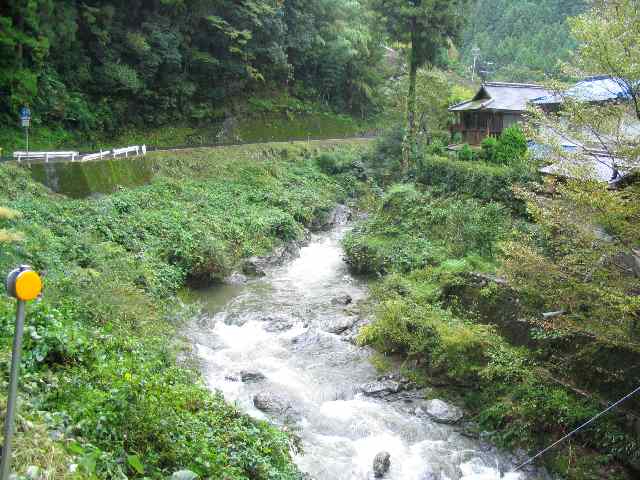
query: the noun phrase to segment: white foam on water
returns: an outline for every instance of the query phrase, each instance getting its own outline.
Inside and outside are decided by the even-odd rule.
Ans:
[[[313,288],[331,283],[335,280],[336,274],[344,265],[341,249],[336,248],[335,242],[327,238],[301,249],[300,256],[289,265],[284,275],[284,279],[289,281],[303,293]]]
[[[460,465],[460,469],[462,473],[460,480],[519,480],[522,478],[520,474],[516,473],[509,473],[503,476],[501,474],[497,466],[494,468],[487,466],[481,459],[475,458]]]
[[[256,321],[250,321],[241,326],[235,325],[229,325],[223,322],[217,322],[214,329],[213,334],[218,336],[224,342],[225,346],[234,350],[243,351],[249,351],[254,349],[262,343],[266,343],[271,339],[271,335],[263,329],[261,323]]]
[[[355,418],[359,410],[364,402],[358,401],[329,401],[323,403],[320,407],[320,413],[328,418],[335,419],[342,421],[347,421]]]

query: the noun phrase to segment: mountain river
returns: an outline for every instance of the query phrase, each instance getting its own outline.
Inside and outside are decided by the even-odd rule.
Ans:
[[[356,303],[367,296],[366,282],[351,275],[344,260],[339,241],[349,227],[341,224],[328,232],[313,235],[308,245],[301,248],[299,256],[281,265],[268,268],[265,276],[196,292],[197,299],[203,304],[205,316],[194,323],[189,334],[210,388],[220,390],[228,401],[234,402],[249,415],[281,424],[288,423],[299,432],[304,452],[295,459],[301,470],[317,480],[373,480],[373,459],[381,450],[390,453],[391,466],[384,478],[388,480],[528,480],[545,478],[536,472],[510,473],[516,461],[513,455],[499,451],[485,442],[462,435],[459,427],[434,422],[428,416],[411,412],[411,399],[382,399],[364,395],[359,387],[380,378],[369,360],[372,350],[355,346],[336,332],[336,325],[352,323]],[[278,409],[256,409],[255,395],[276,395]],[[353,299],[353,304],[334,300],[347,295]]]

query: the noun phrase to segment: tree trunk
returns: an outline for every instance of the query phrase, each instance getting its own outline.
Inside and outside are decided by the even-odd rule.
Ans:
[[[411,18],[411,42],[410,65],[409,88],[407,103],[407,117],[409,152],[409,161],[414,161],[415,148],[417,143],[416,112],[416,87],[418,64],[417,52],[416,48],[417,40],[417,19],[415,16]]]
[[[25,10],[29,7],[18,4],[15,10],[15,15],[14,22],[16,30],[22,34],[24,31],[24,20]],[[16,62],[19,69],[23,69],[23,44],[21,40],[18,40],[16,44]]]

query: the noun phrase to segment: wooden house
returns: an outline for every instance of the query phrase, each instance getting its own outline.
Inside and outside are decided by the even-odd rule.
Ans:
[[[503,130],[516,123],[522,121],[529,102],[552,94],[542,86],[530,84],[490,82],[482,85],[476,95],[472,99],[450,107],[449,111],[454,112],[458,117],[458,121],[452,128],[452,133],[461,133],[463,143],[478,145],[488,136],[499,136]]]

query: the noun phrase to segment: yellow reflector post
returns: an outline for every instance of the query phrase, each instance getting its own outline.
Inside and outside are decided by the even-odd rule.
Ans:
[[[15,283],[15,293],[17,298],[22,301],[30,301],[36,299],[40,294],[42,290],[42,281],[38,273],[28,270],[20,273],[17,277]]]

